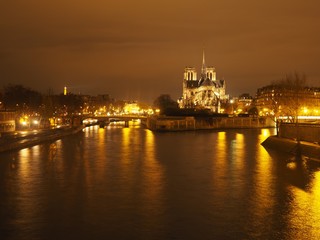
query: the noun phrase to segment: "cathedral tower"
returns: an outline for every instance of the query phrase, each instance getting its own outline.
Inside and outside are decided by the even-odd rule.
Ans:
[[[184,73],[184,80],[190,81],[192,80],[196,80],[197,78],[197,73],[195,69],[196,68],[190,67],[186,67]]]
[[[215,68],[213,67],[207,67],[206,72],[206,77],[213,81],[216,81],[216,75]]]

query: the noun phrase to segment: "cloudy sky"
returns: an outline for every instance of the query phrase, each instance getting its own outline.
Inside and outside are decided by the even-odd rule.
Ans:
[[[107,93],[118,99],[137,100],[151,102],[162,93],[168,93],[174,98],[180,97],[182,90],[183,71],[186,66],[195,66],[200,73],[203,48],[206,54],[206,63],[216,68],[217,78],[226,80],[228,93],[233,97],[243,93],[255,94],[256,89],[293,72],[306,74],[309,85],[320,86],[320,2],[316,0],[198,0],[95,0],[88,1],[78,0],[2,0],[0,6],[0,88],[8,83],[21,84],[44,93],[49,89],[53,89],[55,93],[61,93],[65,84],[71,92],[94,95]]]

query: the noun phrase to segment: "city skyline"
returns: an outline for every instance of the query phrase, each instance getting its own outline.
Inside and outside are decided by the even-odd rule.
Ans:
[[[320,86],[320,72],[318,65],[320,58],[320,34],[317,30],[320,23],[320,17],[317,12],[320,3],[313,1],[301,2],[296,0],[278,2],[273,0],[264,3],[251,0],[239,2],[233,0],[221,2],[204,0],[198,1],[164,1],[154,2],[144,1],[134,2],[130,1],[116,2],[95,0],[89,3],[84,1],[57,1],[50,3],[34,0],[26,2],[0,2],[0,30],[3,36],[0,40],[0,73],[1,85],[10,84],[22,84],[38,91],[44,92],[50,88],[56,93],[63,93],[63,87],[67,85],[69,92],[94,95],[107,93],[116,98],[151,102],[162,93],[170,94],[173,99],[181,98],[183,73],[185,67],[190,65],[200,70],[203,48],[206,53],[206,63],[217,70],[217,78],[227,80],[226,93],[236,97],[242,93],[254,94],[258,88],[281,78],[288,74],[295,72],[306,74],[309,86]]]

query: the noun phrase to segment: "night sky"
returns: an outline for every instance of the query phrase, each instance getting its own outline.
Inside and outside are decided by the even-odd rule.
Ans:
[[[155,0],[130,1],[126,0],[93,0],[89,1],[75,0],[56,0],[52,1],[36,0],[1,0],[0,5],[0,87],[10,83],[23,85],[44,93],[50,89],[57,93],[62,92],[65,84],[72,93],[91,94],[108,94],[119,99],[151,102],[162,93],[170,94],[174,100],[181,96],[183,75],[185,66],[195,66],[200,73],[202,50],[205,49],[207,65],[215,67],[218,79],[226,79],[227,91],[231,96],[237,96],[243,93],[255,94],[257,88],[264,86],[290,73],[296,72],[306,74],[309,85],[320,86],[320,2],[316,0],[270,0],[266,1],[248,0]]]

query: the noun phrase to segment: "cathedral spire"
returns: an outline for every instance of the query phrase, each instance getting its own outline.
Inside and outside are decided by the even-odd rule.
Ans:
[[[206,78],[206,72],[205,57],[205,53],[203,49],[203,56],[202,63],[201,76],[202,78]]]

